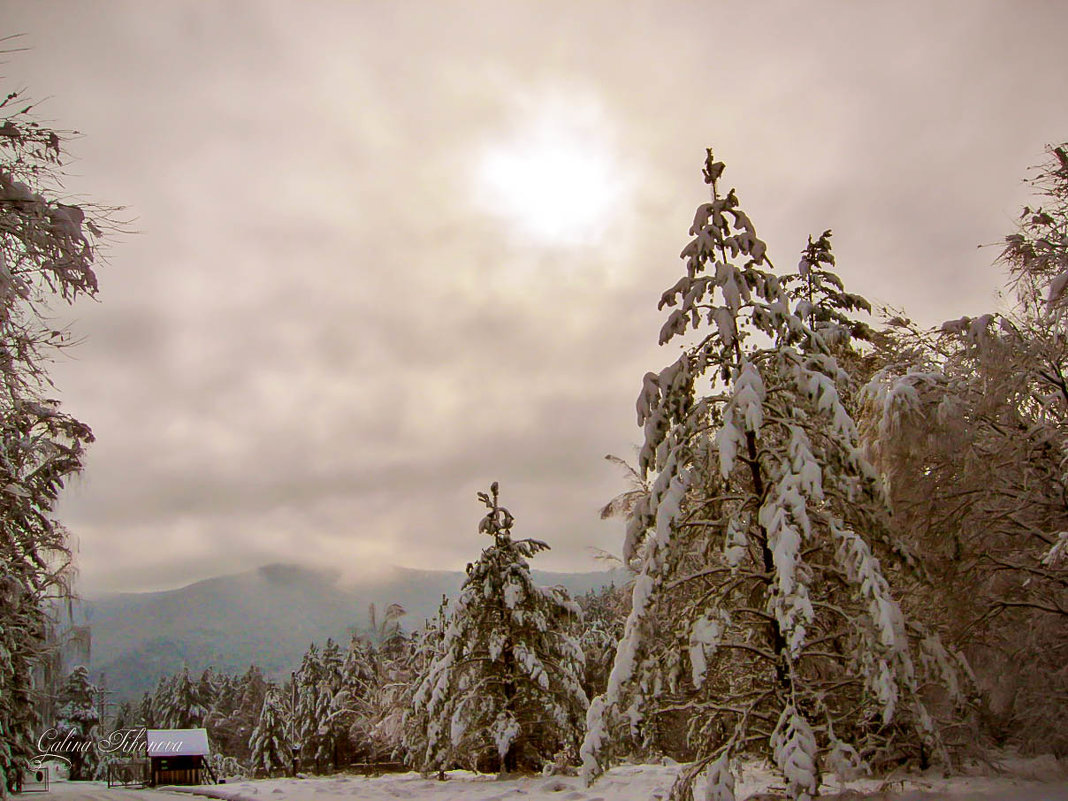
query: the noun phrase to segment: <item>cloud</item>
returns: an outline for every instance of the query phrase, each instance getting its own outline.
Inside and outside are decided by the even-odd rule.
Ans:
[[[656,298],[675,279],[694,206],[705,198],[698,173],[705,145],[713,145],[777,263],[792,265],[807,236],[832,227],[842,273],[855,291],[902,306],[928,324],[991,306],[999,278],[979,245],[1004,236],[1025,193],[1018,181],[1046,144],[1068,132],[1068,110],[1049,102],[1067,77],[1058,41],[1067,13],[1057,5],[947,4],[925,8],[922,27],[910,7],[780,3],[751,8],[725,4],[511,3],[248,3],[84,6],[42,1],[8,8],[34,50],[8,58],[8,79],[48,97],[46,116],[87,133],[76,144],[70,191],[129,206],[138,232],[117,242],[102,273],[102,301],[74,309],[75,329],[88,341],[55,370],[66,404],[99,435],[86,473],[64,502],[63,517],[79,537],[83,586],[91,590],[171,586],[211,574],[279,560],[456,568],[478,554],[476,491],[498,478],[522,532],[551,542],[545,566],[593,569],[589,546],[618,550],[619,525],[598,521],[595,510],[626,484],[601,457],[609,451],[628,458],[639,435],[632,408],[642,374],[672,357],[656,347]],[[507,146],[546,120],[564,120],[610,157],[622,185],[602,234],[570,247],[548,247],[479,204],[478,169],[489,149]]]

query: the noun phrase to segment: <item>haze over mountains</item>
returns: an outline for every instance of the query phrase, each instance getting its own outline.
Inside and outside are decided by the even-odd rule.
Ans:
[[[392,567],[372,577],[344,583],[331,571],[278,563],[237,574],[208,579],[176,590],[106,595],[88,599],[83,603],[92,634],[91,673],[112,692],[111,701],[133,700],[154,688],[160,676],[177,672],[186,664],[194,674],[211,665],[220,670],[243,671],[254,662],[270,676],[281,678],[297,667],[309,643],[323,644],[329,636],[346,646],[354,629],[365,630],[369,624],[368,607],[373,602],[380,612],[391,603],[398,603],[408,611],[400,623],[405,630],[414,630],[437,611],[443,594],[455,599],[464,578],[462,571],[431,571]],[[556,573],[533,570],[534,579],[541,585],[562,585],[575,597],[595,588],[626,582],[625,570],[578,573]]]

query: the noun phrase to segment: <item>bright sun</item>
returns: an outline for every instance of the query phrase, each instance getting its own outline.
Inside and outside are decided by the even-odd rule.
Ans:
[[[486,210],[511,225],[526,238],[543,245],[568,246],[592,243],[598,240],[618,210],[623,183],[607,146],[587,132],[557,121],[545,120],[523,134],[486,149],[479,167],[479,201]]]

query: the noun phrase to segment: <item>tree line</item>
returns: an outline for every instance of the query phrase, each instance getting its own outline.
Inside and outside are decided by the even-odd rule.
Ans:
[[[255,664],[241,675],[209,668],[193,676],[187,669],[160,678],[155,690],[135,702],[125,700],[103,717],[99,691],[84,666],[75,667],[59,690],[55,727],[57,739],[71,734],[80,741],[93,742],[119,730],[147,728],[207,728],[216,772],[222,775],[283,775],[295,772],[326,773],[360,764],[371,770],[404,765],[435,773],[458,766],[481,770],[533,770],[555,759],[563,766],[577,753],[588,697],[604,688],[627,595],[618,587],[590,591],[573,603],[562,588],[544,588],[533,584],[526,557],[545,548],[544,543],[510,538],[511,518],[499,503],[488,517],[494,542],[470,568],[461,593],[453,608],[445,597],[436,616],[411,633],[401,627],[404,610],[392,604],[381,614],[371,604],[368,629],[355,632],[346,648],[331,640],[310,644],[298,668],[283,680],[271,679]],[[105,777],[109,761],[126,757],[91,749],[76,757],[73,778]],[[496,484],[484,497],[497,505]]]

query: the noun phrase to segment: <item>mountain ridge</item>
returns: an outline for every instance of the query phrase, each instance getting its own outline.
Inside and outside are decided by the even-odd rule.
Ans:
[[[237,573],[203,579],[179,588],[146,592],[97,594],[83,600],[84,615],[93,633],[90,666],[93,676],[109,689],[113,701],[132,700],[153,689],[161,676],[172,674],[186,667],[198,673],[210,665],[221,670],[242,672],[255,663],[273,678],[281,678],[297,667],[310,642],[321,644],[329,637],[345,646],[354,630],[366,630],[370,603],[381,609],[398,602],[407,612],[400,622],[405,630],[413,630],[436,613],[443,594],[454,600],[465,577],[464,571],[438,571],[392,566],[364,577],[343,579],[340,570],[277,562]],[[564,586],[573,596],[626,580],[626,570],[572,573],[531,570],[537,584]]]

